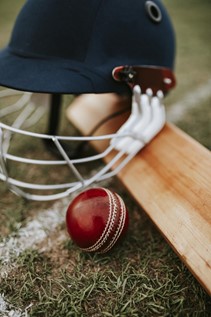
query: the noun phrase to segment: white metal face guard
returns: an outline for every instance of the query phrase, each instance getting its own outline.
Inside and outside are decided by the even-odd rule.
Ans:
[[[83,137],[75,136],[56,136],[32,132],[26,129],[34,124],[42,117],[48,103],[49,95],[39,94],[22,93],[20,99],[12,105],[0,109],[0,119],[4,117],[10,116],[21,109],[21,112],[11,126],[0,121],[0,180],[4,181],[13,192],[29,200],[45,201],[63,198],[76,191],[86,187],[96,182],[104,180],[117,174],[136,154],[160,132],[166,122],[165,109],[163,103],[163,93],[159,90],[154,97],[151,89],[148,89],[145,94],[141,94],[141,90],[139,86],[135,86],[133,90],[131,114],[128,119],[120,129],[116,133],[107,135]],[[28,164],[27,166],[35,165],[52,167],[53,172],[59,166],[67,166],[71,175],[77,180],[69,183],[49,184],[40,184],[22,181],[10,176],[10,170],[8,166],[10,161],[16,164]],[[10,148],[13,137],[18,134],[18,136],[32,137],[36,139],[48,139],[52,141],[63,158],[62,160],[44,160],[21,157],[10,153]],[[67,154],[61,143],[63,141],[80,142],[97,140],[109,140],[109,145],[102,153],[86,157],[75,159],[70,159]],[[111,161],[93,175],[84,178],[78,168],[81,164],[100,160],[107,156],[110,152],[116,150],[116,154]],[[8,90],[0,91],[0,100],[8,96],[21,94],[20,92]],[[48,194],[42,192],[51,191],[54,193]],[[35,194],[37,190],[43,194]],[[40,106],[36,103],[42,102]]]

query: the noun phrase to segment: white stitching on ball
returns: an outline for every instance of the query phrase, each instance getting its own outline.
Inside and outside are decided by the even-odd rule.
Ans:
[[[95,251],[99,250],[106,242],[113,228],[115,221],[115,220],[117,213],[117,206],[115,203],[114,194],[113,196],[112,192],[104,188],[102,189],[107,193],[109,201],[109,216],[104,230],[102,234],[95,244],[91,246],[86,248],[82,248],[83,250],[92,252]]]
[[[119,238],[123,230],[125,222],[126,216],[126,208],[124,202],[121,197],[117,194],[116,195],[119,201],[120,205],[120,215],[118,224],[117,229],[110,243],[102,252],[102,253],[106,252],[111,249],[116,242]]]

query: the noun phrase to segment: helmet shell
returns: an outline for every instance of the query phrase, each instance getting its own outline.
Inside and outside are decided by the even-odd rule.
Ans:
[[[49,93],[99,93],[112,92],[121,93],[128,92],[128,85],[115,81],[112,76],[112,70],[116,67],[122,65],[140,65],[165,67],[173,70],[175,54],[175,35],[170,18],[162,2],[158,0],[149,1],[143,0],[49,0],[27,0],[16,20],[8,47],[0,52],[0,85],[25,91]],[[161,20],[157,21],[153,20],[148,11],[147,3],[154,3],[159,9]]]

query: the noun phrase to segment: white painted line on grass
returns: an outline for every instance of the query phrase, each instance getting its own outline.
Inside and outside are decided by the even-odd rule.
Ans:
[[[192,92],[188,92],[180,101],[170,106],[167,112],[167,120],[175,123],[182,119],[188,111],[194,108],[199,107],[201,103],[205,101],[210,97],[211,97],[211,77],[206,83],[200,86]]]
[[[28,317],[28,313],[27,310],[33,305],[31,304],[24,310],[24,312],[19,309],[16,309],[10,304],[6,301],[4,294],[0,294],[0,311],[1,315],[0,316],[5,317]]]
[[[57,226],[65,221],[65,217],[66,211],[69,201],[65,199],[54,204],[52,208],[44,211],[40,211],[37,215],[36,218],[28,222],[26,226],[20,229],[14,236],[12,235],[5,239],[0,244],[0,259],[2,266],[0,270],[0,278],[7,278],[8,275],[12,268],[14,268],[16,259],[21,253],[30,248],[36,247],[37,244],[41,242],[49,236],[49,234],[55,230]],[[0,316],[5,317],[28,317],[28,309],[34,304],[31,304],[22,311],[18,308],[13,307],[13,305],[9,304],[4,295],[0,293]],[[62,234],[58,237],[58,241],[64,240],[66,235]],[[47,244],[47,246],[40,251],[46,250],[52,247],[52,244]]]
[[[50,209],[43,211],[39,212],[35,219],[28,222],[25,227],[21,228],[18,232],[4,239],[0,244],[0,263],[2,264],[2,268],[0,270],[0,277],[6,277],[10,270],[10,266],[15,259],[24,251],[30,248],[34,248],[37,243],[39,243],[44,240],[57,226],[65,221],[65,216],[69,201],[65,199],[58,202]]]

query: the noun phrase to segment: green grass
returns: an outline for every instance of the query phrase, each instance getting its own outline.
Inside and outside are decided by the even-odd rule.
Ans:
[[[9,0],[1,0],[0,3],[0,47],[4,46],[8,43],[11,31],[12,31],[13,24],[17,14],[19,11],[21,7],[25,2],[25,0],[17,0],[13,1]]]
[[[171,15],[174,26],[176,32],[177,50],[175,70],[177,81],[177,86],[168,99],[169,104],[173,103],[175,100],[179,100],[183,95],[206,81],[210,78],[211,60],[211,30],[210,26],[211,16],[211,2],[208,0],[201,1],[195,0],[186,0],[188,1],[177,0],[175,4],[170,0],[164,0],[168,10]]]
[[[211,149],[211,97],[207,100],[198,106],[200,107],[195,108],[188,112],[184,118],[180,120],[180,121],[177,125],[183,130],[197,140],[202,144],[209,149]]]
[[[113,250],[107,255],[92,255],[81,252],[69,241],[64,243],[56,244],[54,249],[46,254],[31,250],[23,253],[17,263],[18,268],[11,273],[7,279],[1,281],[1,287],[6,292],[10,302],[14,303],[23,310],[32,303],[30,310],[30,316],[58,316],[62,317],[73,316],[181,316],[209,316],[208,298],[199,285],[148,220],[143,214],[143,218],[135,229],[130,229],[127,237],[118,248]]]
[[[32,304],[28,311],[30,317],[66,317],[70,316],[83,317],[99,317],[103,316],[122,317],[150,316],[206,317],[210,316],[211,306],[210,298],[162,237],[143,211],[131,198],[116,178],[102,184],[119,193],[124,198],[130,214],[130,225],[128,234],[119,246],[106,255],[95,255],[83,253],[72,243],[68,237],[63,242],[58,239],[66,231],[64,224],[51,234],[49,238],[54,247],[49,250],[45,249],[49,241],[45,241],[35,249],[26,251],[13,263],[14,267],[7,277],[2,277],[0,281],[0,294],[4,294],[12,309],[19,309],[23,311]],[[210,79],[211,59],[211,31],[210,27],[211,15],[211,0],[196,0],[178,1],[164,0],[172,16],[177,34],[177,60],[175,69],[178,83],[177,87],[166,100],[168,106],[177,101],[181,100],[186,93],[193,90]],[[52,203],[27,202],[9,192],[4,184],[0,182],[0,241],[24,226],[30,218],[36,217],[37,212],[51,206]],[[211,148],[210,139],[210,99],[186,114],[178,124],[183,129],[207,147]],[[25,0],[0,0],[0,46],[3,47],[8,41],[14,17]],[[21,140],[16,140],[27,155],[39,155],[42,150],[37,151],[31,143],[27,145]],[[55,181],[66,176],[61,173],[56,172],[52,175]],[[36,175],[42,181],[48,181],[48,174]],[[62,121],[62,131],[67,132],[66,121]]]

